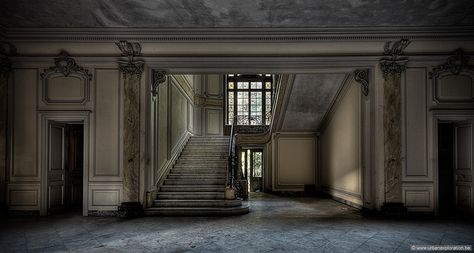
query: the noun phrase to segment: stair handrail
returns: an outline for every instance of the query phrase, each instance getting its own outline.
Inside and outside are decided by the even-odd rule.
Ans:
[[[237,115],[233,116],[233,121],[231,127],[229,144],[228,153],[228,164],[227,183],[227,187],[234,189],[236,193],[236,196],[242,196],[240,184],[236,181],[235,177],[236,167],[235,169],[236,163],[236,151],[235,153],[236,145],[236,137],[235,128],[237,120]]]

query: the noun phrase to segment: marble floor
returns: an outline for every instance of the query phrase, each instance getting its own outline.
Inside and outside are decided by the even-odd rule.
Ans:
[[[1,221],[0,230],[0,252],[224,252],[410,252],[410,245],[457,244],[470,245],[474,244],[474,224],[460,219],[418,219],[394,220],[363,216],[357,210],[329,199],[301,197],[281,197],[265,194],[256,194],[250,202],[251,211],[248,215],[232,217],[149,217],[127,220],[110,217],[83,217],[76,214],[66,214],[49,217],[11,217]]]

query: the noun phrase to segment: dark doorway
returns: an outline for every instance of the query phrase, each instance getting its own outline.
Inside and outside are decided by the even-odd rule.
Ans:
[[[83,200],[83,186],[84,128],[82,123],[74,123],[50,122],[49,127],[48,183],[48,214],[52,214],[67,211],[81,211]]]
[[[263,150],[259,149],[242,149],[240,156],[240,164],[244,177],[247,181],[248,185],[248,192],[263,192]]]
[[[448,215],[452,213],[455,209],[454,192],[454,145],[454,124],[451,122],[442,122],[438,124],[438,162],[439,194],[439,215]]]

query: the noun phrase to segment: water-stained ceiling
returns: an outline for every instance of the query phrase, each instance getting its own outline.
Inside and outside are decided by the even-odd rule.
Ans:
[[[22,0],[3,0],[0,12],[0,24],[7,27],[52,27],[56,28],[117,27],[170,28],[185,27],[189,28],[230,27],[285,27],[289,28],[300,27],[341,27],[428,26],[443,26],[474,25],[474,0],[414,0],[410,1],[376,0],[298,0],[294,1],[284,0],[122,0],[44,0],[40,1]]]

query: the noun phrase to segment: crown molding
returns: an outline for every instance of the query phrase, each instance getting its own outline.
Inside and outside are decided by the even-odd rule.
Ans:
[[[453,39],[470,40],[474,39],[474,26],[457,26],[423,27],[338,27],[316,28],[6,28],[3,33],[6,39],[11,42],[30,41],[74,41],[97,42],[106,42],[124,40],[147,42],[233,42],[300,42],[327,41],[357,41],[399,39],[421,40],[432,39]],[[0,26],[0,36],[3,30]]]

